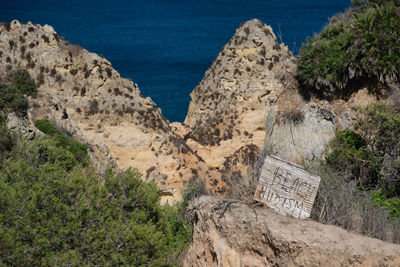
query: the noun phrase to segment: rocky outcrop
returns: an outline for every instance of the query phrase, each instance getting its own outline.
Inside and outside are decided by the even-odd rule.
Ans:
[[[183,126],[176,126],[177,130],[191,148],[210,166],[219,170],[226,179],[232,175],[245,177],[254,164],[253,156],[243,158],[243,150],[258,155],[264,144],[267,116],[271,107],[282,90],[293,86],[294,81],[293,77],[296,66],[294,57],[287,47],[278,43],[271,27],[256,19],[244,23],[236,32],[232,39],[224,46],[212,65],[206,72],[204,78],[191,94],[191,100],[188,112]],[[230,168],[234,166],[234,171]]]
[[[13,113],[9,113],[7,116],[7,128],[22,135],[25,139],[30,140],[32,140],[37,136],[43,135],[42,134],[35,126],[32,121],[25,117],[18,116],[17,114]]]
[[[296,219],[283,216],[263,207],[256,207],[245,203],[207,197],[202,197],[195,200],[188,209],[188,216],[194,224],[193,235],[193,240],[185,260],[184,266],[400,266],[400,246],[353,234],[335,226],[325,225],[313,221]]]
[[[270,110],[268,114],[264,154],[276,155],[285,160],[291,162],[304,166],[315,160],[323,159],[327,151],[327,146],[335,135],[336,131],[348,128],[353,128],[356,123],[358,113],[357,109],[378,101],[378,96],[370,93],[366,87],[352,94],[348,100],[343,100],[325,101],[314,98],[308,101],[304,101],[298,90],[284,90]]]
[[[178,135],[172,133],[169,123],[162,115],[161,111],[149,97],[145,98],[141,93],[137,85],[128,79],[122,78],[118,72],[113,69],[111,63],[102,57],[88,51],[77,45],[71,44],[57,34],[51,26],[41,26],[30,23],[22,24],[15,20],[8,26],[0,27],[0,73],[3,79],[18,68],[27,69],[36,82],[38,89],[37,97],[30,99],[31,108],[29,112],[30,119],[48,119],[61,130],[89,146],[92,159],[101,171],[109,164],[115,164],[122,169],[137,168],[142,172],[145,180],[156,182],[160,188],[169,194],[164,198],[170,200],[179,199],[181,192],[190,179],[203,178],[211,192],[223,192],[224,186],[220,174],[209,168]],[[213,184],[208,183],[212,178]]]
[[[261,151],[265,154],[275,154],[284,159],[302,165],[315,158],[322,158],[326,147],[336,130],[352,126],[355,115],[354,107],[375,102],[376,98],[365,89],[356,93],[347,101],[340,100],[329,102],[316,99],[305,101],[299,92],[295,76],[296,60],[286,46],[278,43],[271,28],[258,20],[252,20],[241,25],[229,43],[224,46],[212,65],[207,71],[204,78],[191,94],[191,103],[184,123],[169,123],[162,115],[161,111],[149,97],[144,97],[135,83],[120,76],[106,59],[69,42],[58,35],[50,25],[41,26],[30,23],[21,24],[16,20],[0,29],[0,78],[5,79],[17,68],[26,68],[35,80],[38,87],[38,95],[30,100],[29,119],[48,119],[63,132],[89,145],[91,158],[101,173],[109,165],[115,165],[122,169],[137,168],[142,172],[144,180],[156,182],[165,193],[164,200],[178,200],[181,192],[192,179],[203,179],[209,192],[223,194],[228,191],[235,196],[251,190],[254,183],[255,163]],[[21,128],[14,118],[10,127]],[[234,189],[235,184],[245,185]],[[20,130],[28,134],[31,130]]]

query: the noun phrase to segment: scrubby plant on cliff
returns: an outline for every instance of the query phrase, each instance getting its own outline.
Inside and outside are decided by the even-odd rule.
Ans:
[[[12,151],[13,148],[16,143],[16,138],[15,134],[14,134],[8,130],[6,123],[6,119],[5,117],[1,115],[1,109],[0,111],[0,152],[1,150],[0,157],[0,166],[2,162],[2,161],[8,157]]]
[[[180,206],[160,205],[159,191],[155,184],[143,182],[137,170],[130,170],[118,174],[110,168],[103,177],[96,175],[87,158],[87,147],[60,132],[47,120],[35,120],[35,126],[47,135],[28,142],[9,130],[6,125],[6,114],[10,112],[25,116],[27,106],[15,105],[21,101],[26,101],[26,96],[35,94],[34,84],[26,72],[18,72],[10,83],[1,87],[0,102],[0,266],[90,266],[94,265],[103,266],[121,265],[126,266],[171,266],[179,262],[180,256],[186,248],[191,238],[191,228],[182,218]]]
[[[20,115],[26,115],[27,110],[29,106],[26,96],[34,96],[36,93],[36,88],[35,83],[32,79],[27,71],[22,69],[16,71],[10,78],[11,82],[9,83],[0,84],[0,109],[3,113],[14,112]]]
[[[84,168],[72,153],[47,137],[42,137],[30,143],[18,138],[17,143],[11,145],[11,151],[0,151],[1,156],[5,159],[0,166],[0,265],[11,266],[82,266],[92,265],[105,266],[117,265],[130,266],[163,266],[173,265],[174,261],[190,242],[191,229],[181,218],[177,208],[166,205],[162,206],[159,202],[159,191],[155,184],[143,182],[137,170],[129,170],[123,173],[117,173],[110,169],[103,177],[96,175],[90,167]],[[6,129],[0,128],[3,134]]]
[[[312,217],[322,222],[333,224],[374,237],[400,243],[400,112],[382,102],[359,109],[360,117],[353,131],[348,129],[337,132],[335,137],[331,144],[331,150],[326,159],[326,163],[319,166],[318,173],[322,178]]]
[[[71,152],[75,157],[78,161],[88,163],[88,146],[80,143],[68,136],[64,134],[55,127],[47,120],[35,120],[34,123],[37,129],[38,129],[42,132],[51,137],[56,141],[57,145]]]
[[[335,224],[350,230],[354,230],[381,239],[400,243],[400,113],[386,104],[378,103],[359,109],[360,116],[354,130],[337,131],[335,139],[331,142],[331,150],[326,159],[327,164],[322,166],[320,173],[322,180],[313,215],[315,219],[327,223]]]
[[[356,126],[357,133],[347,130],[337,132],[336,137],[332,143],[332,147],[333,151],[327,156],[327,161],[330,165],[347,173],[356,179],[359,185],[365,188],[379,190],[388,198],[395,197],[400,197],[400,113],[394,109],[382,103],[378,103],[360,110],[362,115]]]
[[[351,83],[362,81],[379,82],[391,85],[399,83],[400,55],[400,1],[381,0],[379,1],[353,1],[353,5],[346,13],[337,15],[330,19],[330,23],[318,34],[308,39],[301,49],[298,59],[298,76],[303,85],[309,88],[314,88],[316,92],[325,96],[343,96]]]
[[[36,93],[36,87],[35,82],[31,77],[28,71],[27,70],[19,69],[14,73],[13,78],[13,86],[15,89],[15,91],[21,93],[25,95],[34,96]]]

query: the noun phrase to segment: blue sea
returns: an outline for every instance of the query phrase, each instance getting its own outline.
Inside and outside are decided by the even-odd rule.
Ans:
[[[189,94],[200,81],[223,45],[227,43],[241,23],[255,17],[272,26],[276,35],[296,54],[306,38],[321,30],[328,23],[328,18],[350,6],[350,0],[195,0],[116,0],[112,1],[100,0],[66,0],[62,1],[38,0],[0,0],[0,21],[9,21],[15,18],[22,22],[29,22],[52,25],[57,32],[72,43],[80,44],[88,50],[102,55],[110,61],[115,69],[124,77],[130,78],[137,83],[143,94],[152,98],[162,110],[165,117],[171,121],[183,121],[187,112],[190,99]]]

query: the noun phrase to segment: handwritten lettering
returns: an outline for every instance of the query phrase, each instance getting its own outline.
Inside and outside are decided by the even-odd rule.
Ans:
[[[278,159],[270,157],[267,157],[263,167],[260,179],[255,196],[256,200],[263,202],[280,213],[287,214],[300,218],[305,218],[309,216],[316,193],[318,189],[320,178],[316,176],[312,176],[302,169],[284,162]]]

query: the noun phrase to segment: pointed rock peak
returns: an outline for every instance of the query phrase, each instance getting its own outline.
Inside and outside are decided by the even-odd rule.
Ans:
[[[279,45],[277,41],[276,37],[271,27],[265,24],[261,21],[257,19],[253,19],[241,24],[239,28],[237,29],[235,34],[228,44],[227,48],[234,46],[236,48],[255,48],[264,45],[268,49],[272,49],[279,50]]]

